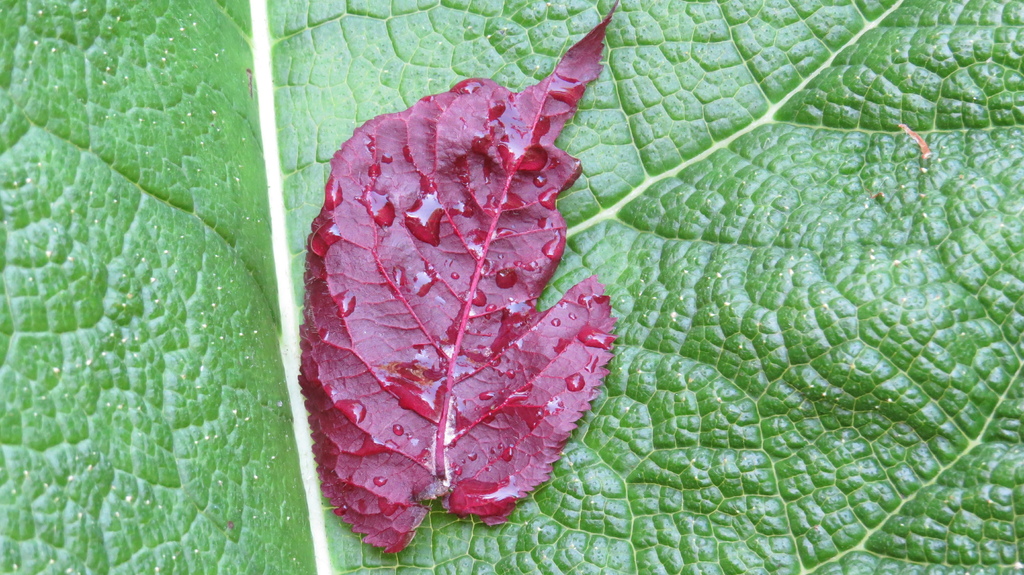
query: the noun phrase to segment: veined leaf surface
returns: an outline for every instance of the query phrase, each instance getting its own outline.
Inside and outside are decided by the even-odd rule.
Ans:
[[[324,572],[479,573],[1017,573],[1021,571],[1022,298],[1021,5],[1014,1],[692,2],[624,2],[609,30],[607,66],[558,143],[584,165],[584,175],[559,204],[570,225],[567,255],[542,308],[582,278],[596,274],[612,295],[619,350],[594,411],[576,432],[553,476],[498,529],[432,512],[409,548],[392,557],[363,544],[338,522],[329,522]],[[277,307],[275,291],[297,303],[307,225],[320,207],[329,158],[359,123],[475,76],[519,90],[546,75],[564,50],[598,22],[611,2],[366,1],[269,3],[280,149],[286,203],[265,200],[255,104],[272,90],[249,89],[248,68],[262,78],[270,43],[251,41],[245,3],[0,2],[0,188],[4,241],[0,344],[0,572],[39,572],[312,571],[310,535],[324,536],[320,522],[307,523],[273,318],[297,330],[295,306]],[[274,280],[267,216],[285,209],[294,285]],[[900,122],[921,134],[934,152],[927,165]]]
[[[1020,347],[1022,278],[1022,57],[1020,8],[1010,2],[898,2],[625,2],[608,31],[609,63],[558,143],[583,162],[584,176],[558,203],[570,224],[567,254],[543,308],[578,280],[595,273],[607,285],[617,317],[617,355],[603,395],[571,441],[551,480],[497,529],[431,514],[408,550],[393,558],[356,544],[344,527],[331,535],[337,572],[404,568],[429,572],[780,573],[911,573],[933,565],[942,573],[1013,572],[1021,568],[1020,508],[1014,504],[1022,488]],[[596,23],[607,4],[545,2],[309,5],[280,2],[272,5],[279,126],[294,255],[301,254],[303,227],[318,207],[328,159],[357,124],[471,77],[489,77],[516,90],[548,74],[563,49]],[[935,152],[927,162],[901,123],[921,134]]]
[[[310,532],[278,343],[275,277],[268,222],[266,182],[254,99],[250,97],[246,70],[251,67],[249,5],[237,2],[68,2],[0,0],[0,429],[0,573],[308,573],[314,569]]]

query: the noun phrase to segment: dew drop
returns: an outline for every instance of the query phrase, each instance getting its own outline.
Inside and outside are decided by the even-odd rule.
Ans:
[[[552,326],[557,327],[561,325],[561,320],[557,318],[553,318],[550,322]]]
[[[607,350],[611,348],[614,340],[614,336],[610,334],[604,333],[588,325],[583,328],[577,335],[577,339],[585,345],[591,347]]]
[[[544,256],[552,260],[558,260],[562,255],[564,251],[564,243],[559,233],[556,237],[544,244],[541,250]]]
[[[504,201],[501,206],[502,210],[513,210],[521,208],[526,205],[526,202],[517,194],[510,192],[507,193]]]
[[[451,279],[456,280],[460,279],[461,275],[456,272],[452,272],[450,275]]]
[[[440,245],[440,225],[443,212],[442,207],[435,194],[428,194],[416,200],[412,207],[405,215],[405,223],[407,228],[414,237],[426,243],[436,246]]]
[[[538,171],[544,168],[548,160],[548,155],[545,149],[538,145],[531,145],[524,152],[520,161],[519,169],[525,171]]]
[[[381,487],[387,484],[388,480],[386,477],[380,476],[378,476],[373,479],[373,482],[376,486]]]
[[[548,188],[539,194],[539,203],[544,207],[548,209],[555,209],[556,205],[556,200],[559,193],[557,189],[553,188]],[[536,184],[536,177],[534,181]]]
[[[336,302],[339,304],[337,314],[339,318],[345,318],[352,314],[356,306],[356,295],[346,292],[336,298]]]
[[[548,133],[550,129],[550,116],[541,116],[537,121],[534,128],[534,136],[538,138]]]
[[[518,277],[516,271],[510,268],[506,268],[497,272],[495,276],[495,283],[499,288],[506,289],[513,287],[517,283]]]
[[[368,174],[369,178],[374,179],[378,178],[381,174],[381,167],[379,163],[373,163],[368,169]]]
[[[470,453],[466,456],[469,461],[473,461],[477,460],[478,456],[478,454],[474,453]]]
[[[403,508],[399,504],[390,502],[389,500],[383,497],[378,497],[378,505],[381,511],[384,515],[389,517],[395,514],[398,510]]]
[[[340,400],[335,403],[335,407],[353,422],[358,424],[364,420],[366,415],[366,408],[361,402],[353,400]]]
[[[478,395],[480,400],[484,401],[488,401],[494,398],[494,393],[490,392],[483,392]]]
[[[343,199],[342,190],[340,184],[334,179],[333,175],[330,175],[325,186],[325,199],[324,208],[328,210],[332,210],[342,203]]]
[[[488,236],[487,231],[480,229],[475,229],[466,234],[466,246],[469,251],[473,253],[475,257],[479,259],[483,254],[483,248]]]
[[[381,162],[386,163],[384,164],[389,164],[393,162],[393,157],[389,154],[382,154],[381,157]]]
[[[486,156],[493,140],[489,134],[483,134],[472,139],[470,149],[477,154]]]
[[[400,436],[404,435],[404,430],[403,426],[399,424],[395,424],[394,426],[393,424],[392,430],[395,435]]]
[[[451,92],[462,94],[472,94],[476,92],[484,85],[482,81],[474,78],[470,78],[459,82],[452,87]]]
[[[463,472],[461,466],[457,465],[453,466],[453,471],[454,475],[459,476],[461,476]]]
[[[487,301],[486,295],[482,290],[478,288],[472,302],[473,306],[482,306],[486,305]]]
[[[493,312],[497,309],[497,305],[493,304],[488,304],[485,308],[485,312],[489,313]]]
[[[411,148],[407,145],[403,147],[403,156],[406,161],[413,164],[413,157],[411,152]]]
[[[506,106],[504,102],[499,101],[490,108],[488,112],[488,120],[491,121],[497,120],[499,118],[504,114],[506,110]]]
[[[388,196],[375,193],[369,193],[368,196],[370,213],[375,222],[380,226],[384,227],[389,226],[393,223],[395,216],[395,208],[388,198]]]
[[[533,182],[534,186],[539,188],[544,186],[547,182],[547,178],[544,174],[539,174],[533,178]]]
[[[596,306],[607,305],[610,301],[610,297],[606,295],[591,295],[581,294],[576,301],[589,309],[593,309]]]
[[[513,458],[513,447],[509,446],[502,451],[500,455],[501,459],[507,462],[511,462]]]
[[[573,392],[578,392],[582,390],[585,386],[585,381],[582,375],[577,373],[569,376],[565,379],[566,385],[567,390]]]
[[[426,295],[434,284],[435,280],[433,276],[425,271],[421,271],[414,275],[412,286],[412,290],[419,296],[422,297]]]
[[[339,238],[333,231],[326,226],[319,228],[316,233],[312,234],[309,240],[309,247],[313,252],[322,257],[325,255],[331,245],[337,242]]]

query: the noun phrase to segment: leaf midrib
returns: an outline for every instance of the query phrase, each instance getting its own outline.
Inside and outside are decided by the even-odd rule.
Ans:
[[[325,511],[321,498],[319,480],[313,458],[312,439],[303,398],[298,383],[300,359],[298,310],[295,304],[295,288],[291,276],[291,258],[286,227],[287,210],[284,200],[283,179],[279,149],[273,80],[272,51],[267,3],[261,0],[250,0],[252,31],[253,72],[267,180],[268,205],[280,320],[280,335],[279,346],[288,394],[300,474],[306,500],[315,562],[318,575],[329,575],[333,573],[327,541]]]

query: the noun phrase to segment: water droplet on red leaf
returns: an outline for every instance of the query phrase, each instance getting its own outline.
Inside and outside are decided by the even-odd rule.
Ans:
[[[550,129],[550,118],[547,116],[541,116],[537,121],[534,128],[534,136],[538,138],[548,133]]]
[[[494,393],[490,392],[483,392],[479,394],[479,399],[483,401],[488,401],[494,398]]]
[[[373,482],[376,486],[381,487],[387,484],[388,480],[386,477],[380,476],[378,476],[373,479]]]
[[[414,237],[426,243],[436,246],[440,245],[440,227],[443,211],[442,207],[435,194],[428,194],[416,200],[412,207],[405,215],[405,221],[406,227]]]
[[[492,137],[488,134],[483,134],[472,139],[470,149],[474,152],[480,155],[486,155],[490,149],[492,141]]]
[[[412,285],[412,291],[422,298],[424,296],[429,292],[435,281],[434,277],[426,271],[422,271],[417,273],[414,277]]]
[[[488,113],[488,120],[491,121],[497,120],[499,118],[504,114],[506,110],[506,106],[504,102],[499,101],[489,108]]]
[[[404,433],[404,428],[403,426],[399,424],[395,424],[392,428],[393,433],[398,436],[402,436]]]
[[[593,347],[606,350],[610,349],[614,340],[614,336],[600,331],[588,325],[583,327],[577,336],[578,340],[588,347]]]
[[[573,392],[578,392],[585,388],[585,380],[582,375],[577,373],[569,376],[565,379],[566,385],[567,390]]]
[[[502,205],[502,210],[513,210],[521,208],[526,205],[526,202],[517,194],[510,192],[506,196],[505,200]]]
[[[506,289],[513,287],[517,283],[518,277],[516,271],[510,268],[499,270],[495,276],[495,283],[499,288]]]
[[[532,145],[526,149],[520,161],[519,169],[525,171],[538,171],[544,168],[548,160],[548,153],[544,148],[538,145]]]
[[[486,305],[487,301],[486,294],[482,290],[478,288],[472,302],[473,306],[482,306]]]
[[[603,305],[610,302],[610,297],[606,295],[599,295],[581,294],[577,299],[577,303],[591,309],[598,305]]]
[[[472,94],[476,92],[484,85],[482,81],[474,78],[463,80],[454,85],[450,92],[462,94]]]
[[[342,190],[339,182],[336,181],[332,174],[330,175],[325,186],[325,196],[324,209],[328,211],[334,210],[337,206],[341,204],[343,200]]]
[[[509,446],[502,451],[500,455],[501,459],[507,462],[511,462],[513,458],[513,447]]]
[[[354,400],[340,400],[335,403],[335,407],[356,424],[360,423],[366,418],[366,408],[361,402]]]
[[[557,318],[553,318],[551,321],[551,325],[555,327],[557,327],[561,325],[561,320]]]
[[[377,225],[382,226],[389,226],[393,223],[395,216],[395,208],[387,196],[371,192],[368,196],[370,214]]]
[[[539,195],[538,199],[540,204],[545,208],[553,210],[556,206],[556,200],[559,193],[555,188],[549,188],[549,189],[542,191]]]
[[[483,254],[483,248],[486,242],[488,235],[487,231],[480,229],[475,229],[466,234],[466,244],[467,250],[471,252],[475,257],[480,258]]]
[[[335,298],[335,300],[339,304],[337,314],[339,318],[345,318],[352,314],[356,306],[356,295],[347,292]]]
[[[562,255],[564,251],[564,243],[560,235],[544,244],[541,250],[544,256],[552,260],[558,260]]]

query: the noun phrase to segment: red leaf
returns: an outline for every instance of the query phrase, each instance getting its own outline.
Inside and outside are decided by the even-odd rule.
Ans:
[[[377,117],[360,127],[333,157],[323,210],[314,221],[308,243],[301,383],[310,417],[322,489],[340,516],[369,543],[393,552],[403,549],[429,509],[422,501],[443,496],[446,509],[461,516],[476,514],[487,524],[504,523],[519,499],[545,480],[576,422],[589,407],[611,355],[613,319],[608,298],[594,276],[582,281],[551,309],[538,313],[535,301],[554,272],[565,246],[565,221],[554,208],[555,195],[573,184],[580,172],[579,162],[553,145],[564,124],[572,116],[588,82],[598,77],[608,16],[566,54],[550,77],[518,94],[485,79],[463,80],[448,92],[424,98],[406,111]]]

